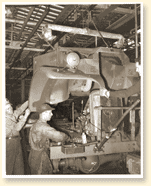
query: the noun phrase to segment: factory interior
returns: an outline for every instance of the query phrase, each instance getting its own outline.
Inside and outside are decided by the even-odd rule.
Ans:
[[[123,175],[133,174],[138,175],[142,174],[141,159],[141,89],[140,83],[141,81],[139,70],[142,72],[141,65],[142,54],[141,50],[142,42],[142,4],[123,4],[24,4],[15,4],[7,3],[5,6],[5,96],[10,103],[14,111],[20,108],[22,104],[28,101],[28,117],[19,132],[23,165],[23,175],[41,174],[52,175]],[[44,125],[55,131],[52,138],[41,134],[41,141],[48,140],[47,149],[43,155],[37,161],[44,162],[36,166],[36,162],[31,157],[33,154],[37,158],[39,151],[34,151],[31,141],[32,130],[34,125],[40,121],[42,104],[51,108],[52,116]],[[5,137],[8,143],[12,140],[17,140],[12,136]],[[64,133],[68,140],[59,140]],[[26,115],[25,109],[21,114],[22,116]],[[20,122],[21,116],[14,121]],[[6,153],[6,170],[7,168],[7,151]],[[42,128],[39,132],[44,133]],[[51,164],[49,168],[47,164]]]

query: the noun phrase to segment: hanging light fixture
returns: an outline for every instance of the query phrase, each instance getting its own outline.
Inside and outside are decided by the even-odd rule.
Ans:
[[[49,28],[48,28],[47,24],[46,26],[42,28],[42,35],[46,41],[51,41],[57,36],[53,36],[52,34],[52,30]]]

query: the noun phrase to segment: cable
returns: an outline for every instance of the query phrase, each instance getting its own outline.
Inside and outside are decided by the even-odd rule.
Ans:
[[[101,33],[97,28],[96,25],[93,20],[91,16],[91,20],[96,30],[97,30],[103,41],[106,45],[109,49],[109,47],[108,44],[106,42],[103,37]]]

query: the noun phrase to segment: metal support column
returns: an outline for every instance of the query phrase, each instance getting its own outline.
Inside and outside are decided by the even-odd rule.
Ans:
[[[72,102],[72,127],[74,130],[74,102]]]
[[[137,60],[138,56],[138,40],[137,27],[137,6],[135,3],[135,57]]]
[[[135,110],[131,110],[130,112],[130,116],[131,130],[131,140],[134,141],[135,139]]]
[[[97,136],[97,140],[100,141],[102,140],[102,109],[98,110],[98,123]],[[99,129],[99,130],[98,131],[98,129]]]
[[[22,104],[25,100],[25,79],[22,79],[21,82],[21,102]]]
[[[95,47],[97,47],[97,36],[95,36]]]
[[[12,93],[12,89],[9,89],[9,100],[11,103]]]
[[[26,138],[24,129],[22,127],[22,131],[21,129],[20,134],[22,139],[21,142],[23,155],[24,163],[24,169],[25,175],[31,174],[30,173],[30,169],[28,163],[28,155],[27,151]],[[22,79],[21,82],[21,103],[24,103],[25,101],[25,79]]]

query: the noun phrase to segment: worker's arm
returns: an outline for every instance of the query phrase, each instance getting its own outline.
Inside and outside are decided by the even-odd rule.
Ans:
[[[42,126],[42,134],[53,141],[58,142],[64,141],[68,139],[70,137],[68,135],[62,132],[58,131],[57,130],[53,128],[48,125],[46,126]]]
[[[129,88],[127,89],[112,91],[110,91],[110,97],[115,97],[126,98],[133,95],[137,93],[140,93],[140,79],[138,82]]]
[[[25,110],[28,106],[28,101],[26,101],[26,102],[22,104],[19,108],[14,111],[14,115],[17,120],[18,118]]]
[[[30,111],[31,110],[27,109],[26,108],[25,115],[20,118],[16,125],[16,130],[19,131],[20,131],[26,122],[27,119],[30,113]]]

